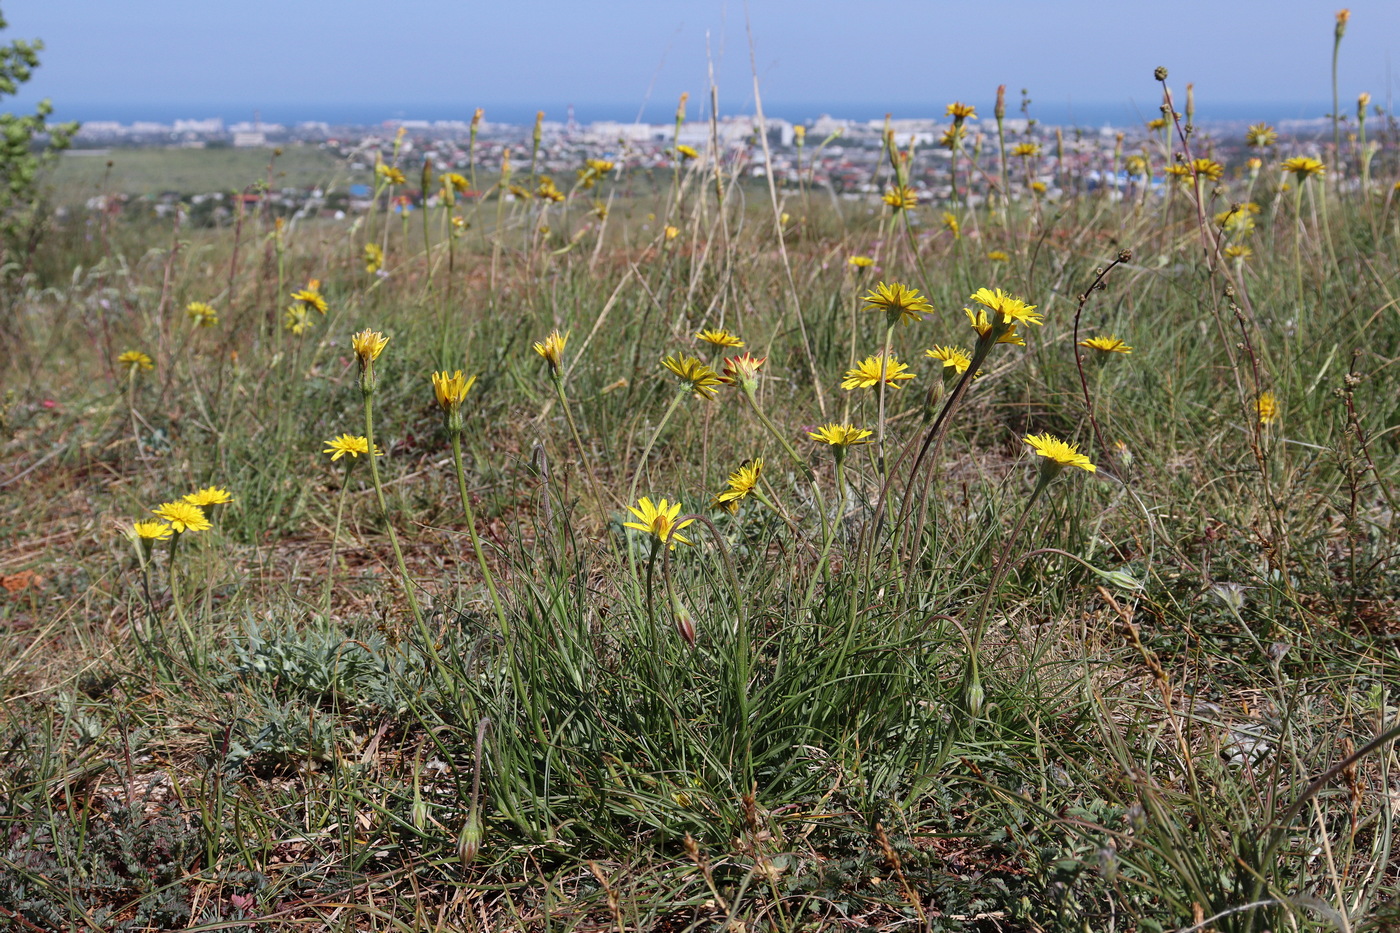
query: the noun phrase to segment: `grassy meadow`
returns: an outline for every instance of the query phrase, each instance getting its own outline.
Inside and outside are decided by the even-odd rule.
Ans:
[[[550,182],[530,173],[530,147],[465,178],[434,171],[427,210],[281,219],[254,203],[218,228],[187,224],[182,214],[69,212],[4,284],[0,336],[0,920],[18,930],[775,930],[1181,931],[1386,930],[1400,925],[1400,857],[1394,846],[1399,716],[1400,208],[1394,150],[1319,147],[1252,131],[1247,157],[1217,161],[1183,117],[1123,155],[1127,187],[1099,188],[1045,136],[951,144],[957,188],[920,198],[909,174],[931,155],[888,136],[869,196],[840,200],[817,185],[738,172],[731,151],[674,152],[674,169],[633,178],[624,162],[591,161]],[[243,191],[268,170],[216,151],[159,153],[167,172]],[[380,205],[420,183],[422,164],[390,152],[375,178]],[[69,176],[64,184],[120,190],[112,178]]]

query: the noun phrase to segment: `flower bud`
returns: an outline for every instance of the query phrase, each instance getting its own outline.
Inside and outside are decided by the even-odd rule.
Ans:
[[[483,829],[478,809],[474,806],[469,814],[468,818],[459,835],[457,845],[457,855],[463,866],[469,866],[479,855],[484,835]]]

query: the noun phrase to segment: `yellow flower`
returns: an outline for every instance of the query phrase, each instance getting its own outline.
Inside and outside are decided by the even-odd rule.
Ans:
[[[915,378],[915,374],[907,372],[907,365],[899,362],[892,354],[886,362],[883,353],[868,357],[853,368],[847,371],[841,385],[843,389],[869,388],[879,385],[882,381],[893,388],[900,388],[901,381]]]
[[[971,325],[981,338],[988,338],[992,333],[994,328],[985,309],[979,309],[975,311],[969,308],[964,308]],[[996,342],[1022,346],[1026,345],[1023,339],[1016,333],[1016,325],[1013,323],[1002,333],[997,337]]]
[[[378,332],[366,329],[356,333],[352,336],[352,347],[362,365],[376,360],[386,346],[389,339]]]
[[[846,447],[868,443],[868,438],[874,433],[870,430],[857,428],[852,425],[832,422],[822,426],[815,431],[808,432],[808,436],[813,440],[826,443],[834,447]]]
[[[950,231],[955,239],[960,239],[960,224],[956,216],[949,212],[943,212],[942,217],[942,223],[945,229]]]
[[[1197,176],[1205,177],[1212,181],[1217,181],[1222,177],[1224,169],[1222,163],[1206,158],[1196,158],[1190,163],[1190,167]]]
[[[184,501],[165,503],[152,510],[153,514],[169,523],[172,530],[177,533],[188,531],[204,531],[213,527],[200,507]]]
[[[1110,335],[1105,337],[1091,337],[1079,342],[1078,346],[1096,350],[1106,354],[1114,352],[1125,354],[1130,354],[1134,349],[1115,336]]]
[[[966,118],[976,118],[975,106],[962,104],[961,102],[955,102],[947,105],[945,112],[945,116],[952,116],[955,120],[960,122]]]
[[[737,511],[738,503],[752,493],[757,484],[764,464],[762,456],[746,461],[740,465],[739,469],[729,474],[728,481],[728,488],[716,495],[712,502],[712,507],[723,508],[731,512]]]
[[[1031,185],[1031,190],[1037,194],[1044,194],[1047,190],[1047,186],[1044,182],[1038,181],[1034,181]]]
[[[987,253],[986,257],[989,261],[996,262],[1005,262],[1009,261],[1009,256],[1006,252],[999,250],[994,250]]]
[[[1217,213],[1214,217],[1215,224],[1223,229],[1234,232],[1248,233],[1253,230],[1255,225],[1253,215],[1259,214],[1261,209],[1257,203],[1249,202],[1231,209]]]
[[[533,196],[529,190],[514,184],[508,185],[508,190],[512,195],[521,200],[531,200]]]
[[[1301,181],[1312,176],[1322,176],[1326,170],[1325,166],[1320,160],[1310,157],[1301,156],[1291,158],[1284,161],[1281,166],[1284,171],[1293,173]]]
[[[990,310],[1000,313],[1002,323],[1017,324],[1021,323],[1041,325],[1044,321],[1035,310],[1037,306],[1029,305],[1020,299],[1005,293],[1000,289],[990,290],[986,288],[980,288],[971,295],[970,300],[980,303]]]
[[[944,131],[940,139],[940,147],[952,150],[966,135],[966,130],[964,126],[959,123],[955,123]]]
[[[562,364],[562,354],[571,332],[560,333],[556,328],[541,342],[533,343],[533,350],[548,363],[553,373],[558,373]]]
[[[882,196],[882,200],[895,212],[916,207],[918,203],[918,196],[914,189],[906,185],[895,185]]]
[[[690,146],[681,144],[676,146],[676,150],[684,159],[696,159],[699,155],[698,151]]]
[[[1180,164],[1172,164],[1165,167],[1164,171],[1167,175],[1172,176],[1180,180],[1186,180],[1190,178],[1191,172],[1187,166]]]
[[[1256,157],[1252,157],[1246,160],[1246,167],[1252,176],[1257,174],[1262,167],[1263,163],[1262,159]]]
[[[131,532],[144,541],[154,541],[168,539],[172,533],[171,526],[164,522],[147,520],[135,522],[131,527]]]
[[[874,265],[874,258],[862,255],[851,255],[847,261],[849,265],[859,270],[863,270],[869,268]]]
[[[716,386],[724,384],[719,374],[695,357],[684,355],[680,356],[672,355],[662,359],[662,365],[688,384],[697,396],[712,399],[717,396]]]
[[[1253,148],[1263,148],[1273,146],[1277,140],[1278,136],[1277,131],[1266,123],[1262,123],[1249,126],[1246,135],[1246,144]]]
[[[320,281],[312,278],[304,289],[293,292],[291,296],[293,300],[301,303],[309,309],[313,308],[324,315],[328,311],[328,304],[319,289]]]
[[[461,406],[476,380],[476,376],[467,377],[458,369],[450,375],[445,372],[434,372],[431,376],[435,397],[440,407],[446,412],[452,412]]]
[[[609,209],[606,203],[600,200],[595,200],[593,204],[592,212],[599,221],[604,221],[608,218]]]
[[[1041,147],[1038,143],[1030,142],[1024,142],[1016,145],[1013,149],[1012,154],[1016,156],[1025,157],[1034,157],[1039,155],[1041,151]]]
[[[1247,245],[1240,244],[1228,246],[1223,251],[1224,256],[1229,259],[1242,261],[1247,260],[1253,256],[1252,248]]]
[[[925,351],[927,357],[941,361],[944,368],[953,370],[956,374],[961,375],[971,366],[971,353],[961,347],[936,345],[933,348]]]
[[[228,491],[216,486],[210,486],[198,490],[185,496],[182,501],[202,508],[214,505],[222,505],[235,501]]]
[[[186,312],[191,322],[198,326],[205,327],[210,327],[218,325],[218,311],[208,303],[196,301],[187,305]]]
[[[1260,394],[1256,403],[1258,417],[1260,425],[1268,425],[1274,423],[1279,417],[1279,407],[1273,393],[1267,391]]]
[[[379,163],[375,169],[376,174],[390,184],[403,184],[407,181],[404,173],[397,167],[389,166],[383,163]]]
[[[323,453],[331,455],[331,460],[336,461],[347,454],[356,459],[362,454],[368,454],[369,448],[367,439],[363,436],[353,436],[346,433],[325,442],[327,446]],[[383,451],[376,444],[375,456],[383,456]]]
[[[468,179],[459,173],[451,172],[442,175],[441,180],[445,187],[449,187],[456,193],[466,194],[469,190],[469,184]]]
[[[641,497],[637,507],[628,506],[629,511],[641,521],[624,523],[624,527],[637,529],[653,536],[657,541],[673,548],[675,543],[691,544],[693,543],[678,533],[681,529],[694,522],[694,518],[677,522],[681,509],[681,502],[670,504],[664,498],[655,506],[648,497]]]
[[[552,178],[546,176],[541,178],[535,194],[540,198],[554,202],[561,202],[565,200],[565,196],[557,187]]]
[[[1168,122],[1165,117],[1160,117],[1149,121],[1148,121],[1146,125],[1149,130],[1155,131],[1167,128]]]
[[[364,246],[364,265],[366,273],[373,274],[377,272],[383,267],[384,261],[384,253],[382,249],[378,244],[372,243],[366,243]]]
[[[1028,435],[1023,438],[1036,455],[1046,458],[1046,462],[1042,464],[1042,469],[1047,472],[1051,470],[1056,473],[1065,466],[1075,466],[1090,472],[1096,472],[1096,467],[1087,456],[1078,452],[1077,445],[1069,444],[1047,433],[1039,435]]]
[[[918,290],[898,283],[887,284],[880,282],[861,300],[867,303],[869,307],[885,311],[891,324],[898,320],[906,323],[922,321],[924,313],[933,312],[933,307]]]
[[[116,362],[130,373],[140,370],[149,371],[153,370],[154,366],[152,359],[145,353],[135,350],[128,350],[119,355]]]
[[[758,371],[766,361],[766,357],[756,358],[747,352],[739,356],[725,359],[722,369],[724,374],[720,377],[722,382],[731,385],[737,385],[749,392],[756,387],[758,378]]]
[[[300,335],[311,328],[314,322],[310,319],[307,306],[302,304],[292,304],[286,309],[284,315],[285,328],[294,334]]]
[[[744,346],[744,342],[735,335],[724,329],[703,329],[695,335],[697,339],[711,344],[717,347],[728,348],[739,348]]]
[[[681,233],[678,227],[671,225],[667,225],[664,229],[664,235],[666,240],[669,241],[674,239]]]
[[[1146,176],[1149,165],[1147,159],[1141,155],[1133,155],[1128,157],[1125,163],[1125,169],[1128,176],[1135,178]]]
[[[800,145],[804,143],[807,130],[807,126],[799,124],[794,126],[793,130],[796,141]]]

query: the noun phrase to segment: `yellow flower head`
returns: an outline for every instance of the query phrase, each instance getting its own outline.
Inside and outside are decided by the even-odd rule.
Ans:
[[[170,525],[160,521],[146,520],[135,522],[131,527],[131,532],[142,541],[149,542],[168,539],[173,533]]]
[[[1133,178],[1137,178],[1145,176],[1149,167],[1147,159],[1141,155],[1130,155],[1125,162],[1125,169],[1128,176]]]
[[[676,150],[684,159],[696,159],[699,155],[698,151],[689,145],[680,144],[676,146]]]
[[[976,118],[975,106],[962,104],[961,102],[955,102],[947,105],[944,115],[953,117],[958,122],[968,118]]]
[[[728,331],[723,329],[703,329],[696,334],[696,338],[717,347],[726,348],[739,348],[744,346],[744,341]]]
[[[1278,134],[1274,128],[1265,123],[1261,123],[1249,126],[1246,135],[1246,144],[1252,148],[1264,148],[1272,146],[1277,142]]]
[[[1222,177],[1224,169],[1220,162],[1205,158],[1196,158],[1190,163],[1190,167],[1196,175],[1216,182]]]
[[[135,372],[139,370],[148,371],[153,370],[154,364],[151,358],[143,352],[135,350],[129,350],[124,352],[117,357],[117,363],[129,373]]]
[[[808,432],[808,436],[812,439],[836,447],[845,448],[851,446],[869,443],[868,438],[874,433],[870,430],[861,429],[849,424],[832,422],[822,426],[815,431]]]
[[[864,270],[874,265],[874,258],[862,255],[852,255],[847,260],[848,264],[858,270]]]
[[[980,288],[971,295],[970,299],[1001,315],[1001,323],[1043,325],[1043,319],[1036,311],[1037,306],[1029,305],[1022,300],[996,289]]]
[[[214,486],[210,486],[198,490],[183,497],[184,502],[203,508],[215,505],[229,504],[235,500],[226,489]]]
[[[901,284],[880,282],[861,300],[867,303],[868,307],[885,311],[891,324],[898,320],[905,323],[922,321],[924,313],[933,312],[933,307],[918,290]]]
[[[1087,456],[1078,452],[1077,445],[1069,444],[1047,433],[1039,435],[1028,435],[1023,439],[1032,449],[1034,453],[1047,459],[1042,464],[1043,473],[1057,474],[1064,466],[1075,466],[1090,472],[1096,472],[1096,467]]]
[[[989,261],[996,262],[1008,262],[1010,257],[1006,252],[999,250],[992,250],[987,253],[986,257]]]
[[[654,505],[648,497],[642,497],[636,507],[628,506],[629,511],[640,521],[624,523],[624,527],[636,529],[647,533],[661,543],[673,548],[676,543],[690,544],[694,543],[678,533],[681,529],[694,522],[694,518],[677,522],[681,509],[681,502],[671,504],[665,499]]]
[[[465,400],[476,380],[476,376],[467,377],[459,369],[450,375],[445,372],[435,372],[430,375],[437,404],[446,412],[452,412],[458,409]]]
[[[1037,194],[1045,194],[1048,189],[1046,183],[1039,181],[1033,181],[1030,186],[1032,191]]]
[[[1188,166],[1181,164],[1170,164],[1164,168],[1165,174],[1176,178],[1182,181],[1189,180],[1191,176],[1191,171]]]
[[[372,243],[366,243],[364,246],[364,266],[366,273],[373,274],[377,272],[383,267],[384,261],[384,253],[382,249],[378,244]]]
[[[441,180],[445,187],[450,187],[455,193],[464,194],[469,191],[469,184],[468,179],[459,173],[451,172],[442,175]]]
[[[960,347],[936,345],[932,348],[925,351],[927,357],[941,361],[943,369],[952,369],[956,374],[961,375],[970,367],[972,361],[970,352]]]
[[[671,355],[661,361],[663,366],[689,385],[696,395],[711,400],[717,396],[716,387],[725,384],[720,375],[697,358],[687,355]]]
[[[305,288],[293,292],[291,296],[293,300],[301,303],[309,309],[314,309],[324,315],[328,309],[328,304],[319,289],[320,283],[318,279],[311,279]]]
[[[562,365],[562,355],[571,332],[560,333],[556,328],[541,342],[533,343],[533,350],[548,363],[553,373],[558,373]]]
[[[1148,121],[1146,125],[1149,130],[1156,131],[1165,129],[1169,123],[1165,117],[1160,117],[1152,120]]]
[[[905,185],[895,185],[882,196],[882,200],[895,212],[916,207],[918,203],[918,195],[912,187]]]
[[[729,474],[727,488],[716,495],[712,501],[712,507],[723,508],[731,512],[737,511],[738,503],[752,493],[757,484],[764,465],[762,457],[744,461],[736,471]]]
[[[1023,142],[1016,145],[1012,151],[1013,155],[1027,158],[1039,156],[1041,151],[1041,147],[1038,143],[1030,142]]]
[[[908,372],[908,367],[892,355],[887,361],[882,353],[867,358],[846,372],[840,387],[846,390],[875,387],[882,382],[894,388],[900,388],[899,382],[915,378],[915,374]]]
[[[362,454],[368,454],[369,446],[366,437],[343,434],[325,442],[327,446],[323,453],[331,455],[331,460],[336,461],[347,454],[356,459]],[[375,456],[383,456],[383,451],[376,444]]]
[[[664,236],[667,241],[673,240],[680,235],[680,229],[673,225],[667,225],[664,229]]]
[[[944,228],[951,232],[956,240],[960,238],[960,224],[956,215],[949,212],[943,212],[941,217]]]
[[[284,325],[286,329],[297,335],[301,335],[312,327],[314,323],[310,317],[307,306],[302,304],[292,304],[284,311]]]
[[[387,165],[383,163],[379,163],[375,168],[375,172],[378,176],[389,184],[400,185],[406,183],[406,178],[403,172],[399,168]]]
[[[1096,350],[1104,354],[1113,353],[1131,354],[1134,349],[1115,336],[1111,335],[1102,337],[1091,337],[1079,342],[1078,346]]]
[[[169,523],[172,530],[177,533],[188,531],[204,531],[212,528],[211,524],[200,507],[184,501],[176,501],[163,504],[152,510],[157,517]]]
[[[186,305],[186,312],[191,322],[197,326],[204,327],[216,326],[219,322],[217,310],[208,303],[196,301]]]
[[[565,200],[565,196],[557,187],[553,179],[547,176],[541,178],[540,182],[536,190],[536,195],[540,198],[554,202],[561,202]]]
[[[966,128],[960,123],[955,123],[944,131],[940,139],[940,147],[948,149],[954,149],[966,136]]]
[[[609,160],[591,158],[586,160],[587,167],[599,175],[604,175],[614,170],[616,164]]]
[[[534,197],[529,190],[518,185],[512,184],[508,186],[508,191],[515,197],[521,200],[529,200]]]
[[[1280,411],[1276,398],[1272,392],[1267,391],[1260,394],[1256,403],[1258,417],[1260,425],[1268,425],[1273,423],[1278,419]]]
[[[352,337],[352,347],[363,366],[377,359],[387,344],[389,338],[376,331],[366,329],[356,333]]]
[[[1242,244],[1228,246],[1224,249],[1223,253],[1226,258],[1234,260],[1245,261],[1252,257],[1253,253],[1250,246]]]
[[[994,326],[989,319],[987,309],[980,308],[975,311],[969,308],[964,308],[972,327],[976,331],[980,338],[988,338],[994,332]],[[1021,346],[1026,345],[1023,339],[1017,334],[1016,326],[1013,322],[1009,327],[1003,323],[996,328],[1007,328],[996,337],[996,343],[1003,343]]]
[[[722,368],[723,374],[720,378],[726,384],[739,386],[749,392],[756,387],[758,379],[758,372],[768,358],[756,358],[747,352],[739,356],[725,359]]]
[[[1291,158],[1284,161],[1281,166],[1284,171],[1293,173],[1300,182],[1311,176],[1322,176],[1326,170],[1325,166],[1320,160],[1310,157],[1301,156]]]

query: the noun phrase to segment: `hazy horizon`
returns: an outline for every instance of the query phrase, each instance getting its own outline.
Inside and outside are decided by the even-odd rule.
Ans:
[[[937,115],[948,102],[962,99],[989,116],[997,84],[1007,85],[1008,114],[1016,115],[1021,87],[1030,88],[1033,115],[1047,123],[1124,124],[1155,116],[1161,96],[1152,68],[1166,65],[1178,102],[1193,82],[1200,121],[1323,117],[1330,109],[1333,25],[1338,4],[1308,0],[1179,1],[1169,9],[1125,0],[1108,8],[1095,0],[940,2],[924,0],[869,0],[858,9],[822,0],[614,0],[604,8],[547,0],[493,6],[470,0],[413,0],[388,9],[377,0],[304,1],[246,0],[235,7],[173,0],[0,0],[9,27],[0,39],[43,38],[42,65],[9,108],[23,110],[47,96],[66,119],[251,118],[255,108],[270,122],[345,119],[464,119],[479,105],[498,122],[528,122],[537,108],[562,121],[571,98],[579,118],[668,122],[682,90],[691,93],[691,119],[703,113],[712,74],[723,114],[751,112],[756,74],[768,114],[803,120],[824,113],[858,119]],[[1354,1],[1338,68],[1342,113],[1352,114],[1359,91],[1385,106],[1393,93],[1390,59],[1400,48],[1400,4],[1390,0]]]

